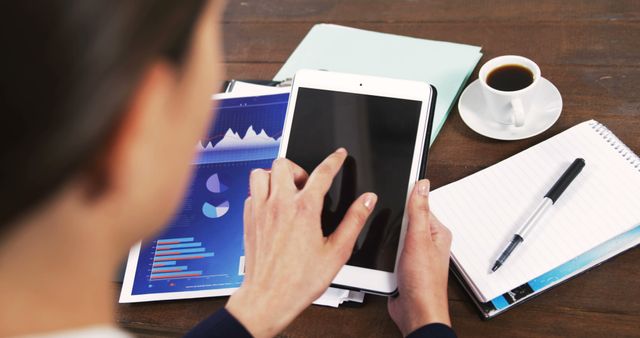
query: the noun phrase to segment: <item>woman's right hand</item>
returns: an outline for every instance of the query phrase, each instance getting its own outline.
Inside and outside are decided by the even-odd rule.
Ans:
[[[347,156],[346,150],[340,149],[327,157],[309,176],[303,169],[286,159],[276,159],[270,172],[256,169],[251,175],[250,182],[251,197],[246,202],[244,211],[246,272],[243,284],[230,298],[226,308],[254,337],[271,337],[283,329],[301,312],[326,290],[335,276],[351,255],[355,241],[376,203],[378,197],[372,193],[365,193],[355,200],[334,232],[327,237],[323,236],[321,220],[324,198]]]
[[[410,197],[408,208],[409,223],[398,268],[398,297],[389,299],[388,308],[391,317],[399,328],[404,336],[427,324],[436,323],[451,325],[448,310],[447,285],[451,240],[451,232],[441,224],[429,210],[428,198],[429,188],[429,180],[420,180],[416,185]]]

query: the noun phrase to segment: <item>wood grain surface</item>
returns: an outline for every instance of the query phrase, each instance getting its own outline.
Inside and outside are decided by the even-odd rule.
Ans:
[[[541,67],[543,75],[555,84],[562,94],[564,103],[562,115],[555,125],[540,135],[520,141],[495,141],[479,135],[464,125],[455,107],[432,147],[427,174],[435,188],[462,178],[540,142],[580,122],[593,118],[603,123],[636,152],[640,152],[640,1],[552,1],[457,1],[311,0],[230,0],[223,21],[225,67],[229,78],[271,79],[310,28],[316,23],[327,22],[402,35],[480,45],[485,53],[480,64],[495,56],[506,54],[520,54],[535,60]],[[460,337],[640,337],[640,251],[636,248],[489,321],[482,321],[470,298],[452,276],[449,283],[450,311],[454,329]],[[388,315],[385,298],[368,295],[362,307],[337,309],[314,306],[307,309],[279,336],[284,337],[401,337]],[[205,299],[117,305],[117,317],[120,325],[140,337],[174,337],[180,335],[225,304],[227,298]],[[114,284],[114,293],[119,292],[120,284]],[[470,81],[478,77],[476,69]]]

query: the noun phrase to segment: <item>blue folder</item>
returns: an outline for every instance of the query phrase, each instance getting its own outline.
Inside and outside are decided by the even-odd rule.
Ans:
[[[483,318],[488,319],[492,318],[499,314],[540,294],[545,291],[562,283],[603,263],[613,257],[637,246],[640,244],[640,224],[633,229],[619,235],[599,245],[569,261],[516,288],[495,298],[488,302],[482,303],[475,298],[469,287],[454,266],[452,268],[454,274],[469,294],[480,311]]]

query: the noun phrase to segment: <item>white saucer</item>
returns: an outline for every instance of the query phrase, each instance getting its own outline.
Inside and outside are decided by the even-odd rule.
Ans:
[[[459,112],[462,119],[471,129],[480,134],[490,138],[502,140],[518,140],[534,136],[543,132],[549,128],[556,122],[560,115],[562,110],[562,98],[559,91],[551,82],[544,78],[540,78],[537,101],[541,103],[526,115],[524,126],[520,127],[498,123],[489,116],[484,98],[482,94],[480,81],[476,80],[469,85],[463,92],[458,103]]]

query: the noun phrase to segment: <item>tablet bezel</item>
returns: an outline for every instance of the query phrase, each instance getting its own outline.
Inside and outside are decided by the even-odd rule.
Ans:
[[[401,224],[401,232],[393,272],[384,271],[347,265],[343,266],[331,284],[376,294],[389,295],[394,294],[397,290],[396,272],[398,265],[398,260],[403,247],[407,224],[407,210],[406,205],[409,195],[417,180],[423,177],[426,158],[425,153],[428,149],[430,125],[433,113],[433,100],[435,96],[435,90],[429,84],[421,82],[351,74],[304,69],[297,72],[294,78],[286,114],[282,138],[278,157],[286,157],[299,87],[324,90],[411,100],[422,102],[413,155],[405,203],[405,208]]]

